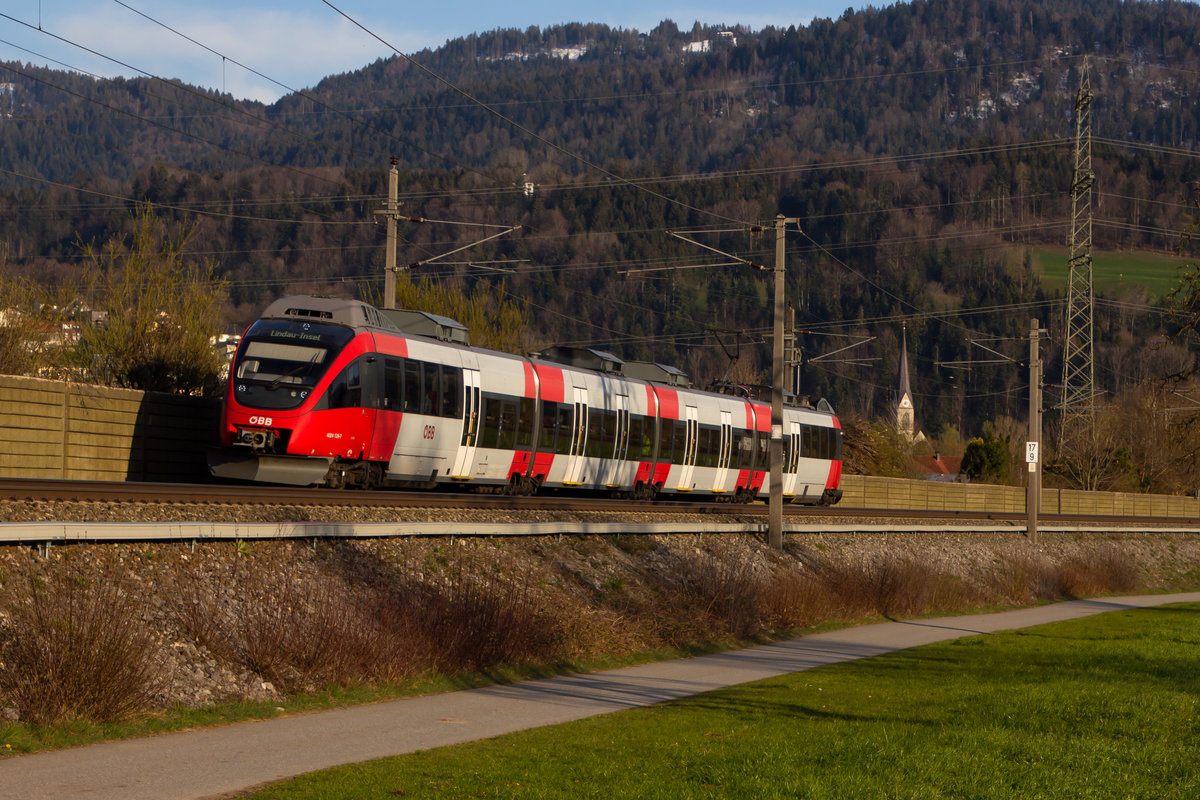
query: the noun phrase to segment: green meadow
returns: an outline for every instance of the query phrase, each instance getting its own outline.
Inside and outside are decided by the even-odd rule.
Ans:
[[[818,669],[670,703],[463,745],[315,773],[247,795],[257,800],[336,798],[842,798],[1142,798],[1192,800],[1200,795],[1200,604],[1113,613],[1013,632],[974,637]]]
[[[1093,252],[1093,283],[1095,292],[1115,297],[1125,292],[1143,288],[1149,301],[1161,301],[1179,281],[1178,269],[1185,261],[1171,255],[1147,252]],[[1065,292],[1068,274],[1068,252],[1066,248],[1033,248],[1031,252],[1035,269],[1041,273],[1041,285],[1048,293]]]

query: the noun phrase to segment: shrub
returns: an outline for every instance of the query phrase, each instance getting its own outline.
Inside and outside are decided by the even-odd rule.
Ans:
[[[761,614],[763,585],[756,577],[749,563],[730,554],[697,553],[681,556],[663,577],[664,608],[674,615],[676,631],[664,631],[675,646],[693,643],[695,639],[709,639],[730,636],[749,638],[762,629]]]
[[[760,597],[761,611],[764,621],[776,630],[795,630],[812,626],[839,615],[840,603],[827,586],[815,577],[795,569],[784,569],[774,574],[764,587]]]
[[[153,637],[146,628],[125,582],[107,575],[103,580],[91,579],[76,570],[64,567],[44,578],[35,576],[7,605],[8,624],[0,632],[0,693],[24,721],[44,725],[70,718],[110,721],[125,718],[148,707],[157,688]]]
[[[430,666],[441,671],[485,670],[500,666],[552,661],[562,658],[572,646],[561,622],[540,601],[530,582],[511,575],[505,576],[494,563],[472,553],[456,553],[450,556],[444,569],[415,586],[415,596],[405,603],[420,630],[430,644],[433,662]]]
[[[175,595],[176,618],[186,631],[217,658],[229,665],[245,668],[265,678],[283,693],[370,681],[392,682],[413,675],[423,667],[425,649],[410,628],[408,615],[399,614],[377,594],[362,587],[354,588],[332,574],[273,570],[252,559],[240,559],[226,575],[207,580],[195,574],[180,583]]]

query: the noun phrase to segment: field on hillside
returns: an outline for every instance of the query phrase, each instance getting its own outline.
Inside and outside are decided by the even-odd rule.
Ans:
[[[1118,296],[1125,292],[1141,288],[1145,289],[1148,301],[1161,301],[1179,281],[1178,267],[1184,262],[1173,255],[1151,252],[1093,252],[1093,281],[1095,293],[1111,296]],[[1048,292],[1065,293],[1068,274],[1068,252],[1066,248],[1037,248],[1032,250],[1035,270],[1041,273],[1041,286]]]

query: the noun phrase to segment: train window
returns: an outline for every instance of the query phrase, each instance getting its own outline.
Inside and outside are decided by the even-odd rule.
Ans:
[[[462,385],[462,369],[447,365],[441,365],[440,380],[442,399],[440,415],[451,418],[462,418],[462,400],[463,396]]]
[[[421,409],[421,414],[440,415],[440,402],[439,369],[436,363],[420,362],[423,379]]]
[[[672,459],[673,463],[684,463],[687,456],[687,422],[680,420],[676,420],[672,422],[672,448],[673,454]]]
[[[753,468],[754,443],[752,433],[747,430],[735,431],[733,462],[738,470],[749,470]]]
[[[403,400],[403,372],[400,359],[386,358],[384,362],[384,387],[381,408],[392,411],[401,411]]]
[[[514,449],[516,438],[517,416],[517,398],[505,397],[500,400],[499,427],[499,433],[496,444],[498,448],[509,450]]]
[[[313,376],[321,374],[328,351],[323,348],[310,347],[272,342],[249,341],[242,354],[237,373],[238,379],[269,380],[277,384],[315,384]]]
[[[519,398],[517,429],[515,441],[515,449],[522,450],[531,450],[533,442],[533,426],[535,407],[535,401],[531,398]]]
[[[589,422],[585,456],[596,458],[602,456],[602,441],[605,419],[603,409],[589,408]]]
[[[337,408],[345,408],[362,407],[362,383],[359,363],[355,361],[348,364],[330,385],[328,392],[328,407],[332,409]]]
[[[841,459],[841,432],[835,428],[820,426],[803,426],[803,440],[802,455],[806,457],[825,460]]]
[[[570,454],[574,435],[574,405],[567,403],[559,403],[557,410],[557,427],[558,431],[556,445],[556,454]]]
[[[480,446],[487,448],[494,448],[498,446],[497,442],[500,436],[501,420],[501,401],[499,396],[485,392],[482,396],[482,411],[481,415],[482,427],[478,442]]]
[[[807,425],[801,425],[801,447],[800,452],[803,457],[810,458],[823,458],[823,446],[822,429],[815,426]]]
[[[643,459],[648,460],[654,458],[654,450],[656,431],[656,417],[644,416],[643,418],[642,450],[641,452]]]
[[[697,433],[696,459],[695,462],[696,466],[705,467],[712,466],[711,458],[712,446],[712,428],[709,426],[700,426]]]
[[[674,440],[673,436],[674,428],[674,421],[663,419],[660,426],[659,460],[664,463],[674,463]]]
[[[539,439],[539,449],[543,452],[556,452],[556,427],[559,403],[551,401],[543,402],[542,411],[541,429]]]
[[[615,454],[617,437],[618,417],[616,411],[608,410],[603,412],[604,425],[600,442],[601,440],[600,456],[606,458],[612,458]]]
[[[642,457],[645,444],[645,416],[634,414],[630,414],[629,418],[627,459],[632,460],[638,460]]]
[[[597,457],[611,458],[616,436],[616,417],[615,412],[601,410],[600,414],[601,428],[595,437],[597,444]]]
[[[404,380],[403,385],[403,404],[401,410],[413,413],[420,413],[422,392],[420,366],[419,362],[405,358],[403,365]]]

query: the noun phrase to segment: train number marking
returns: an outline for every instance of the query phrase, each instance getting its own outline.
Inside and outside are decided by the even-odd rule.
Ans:
[[[435,438],[436,428],[434,425],[426,425],[424,428],[423,438],[426,440],[432,440]]]
[[[250,416],[247,422],[251,425],[259,425],[268,426],[272,425],[273,420],[271,417],[259,416]]]

